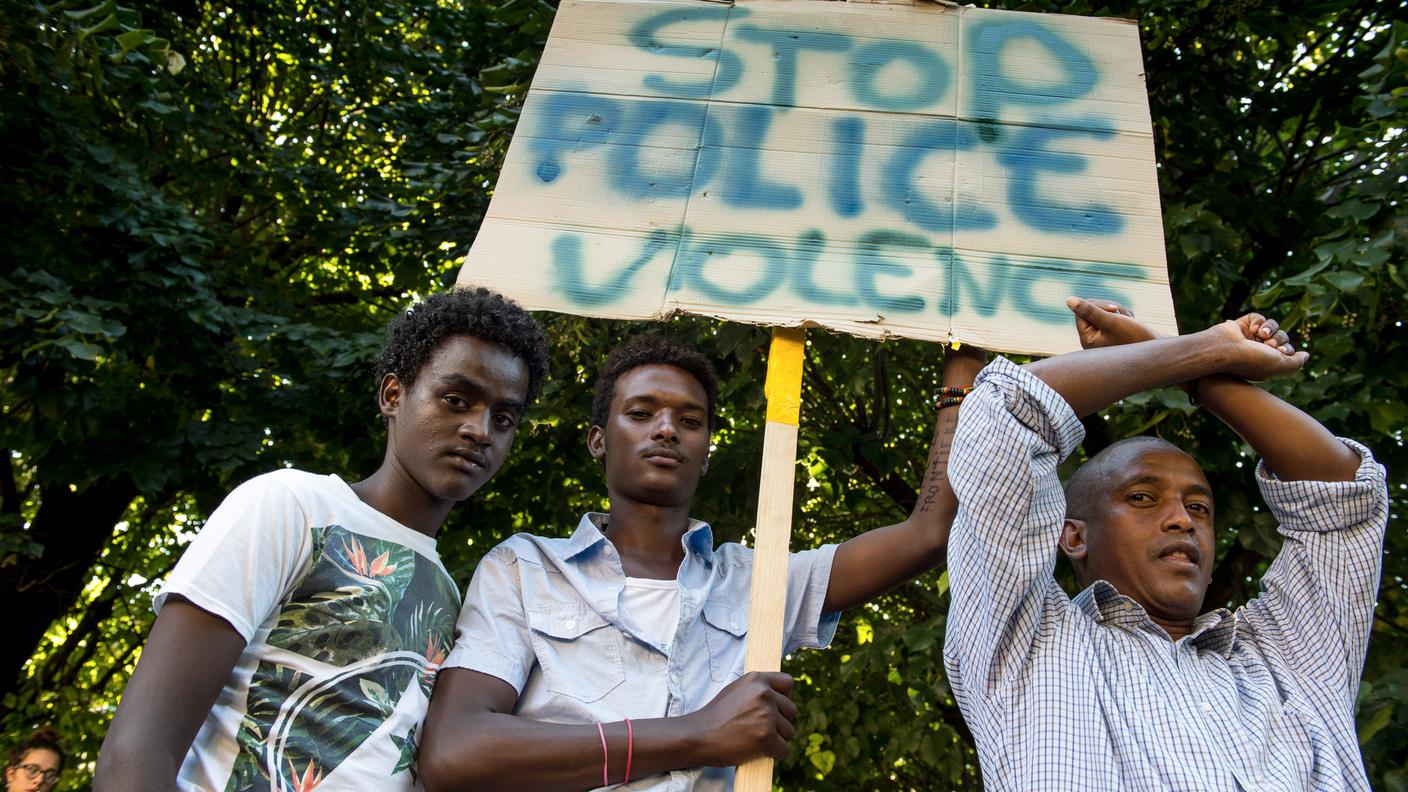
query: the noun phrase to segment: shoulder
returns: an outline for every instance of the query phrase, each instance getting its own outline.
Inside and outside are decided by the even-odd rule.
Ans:
[[[714,562],[717,566],[728,567],[751,567],[754,559],[754,549],[735,542],[726,542],[717,546],[714,550]]]
[[[334,492],[338,487],[345,487],[333,476],[315,474],[305,471],[290,468],[276,470],[256,476],[244,482],[231,492],[231,496],[271,498],[286,498],[297,500],[302,496],[318,493]]]
[[[512,536],[493,548],[485,557],[484,561],[492,560],[499,563],[514,563],[525,561],[540,565],[548,560],[561,557],[565,550],[569,540],[565,538],[549,537],[525,533],[520,533]]]

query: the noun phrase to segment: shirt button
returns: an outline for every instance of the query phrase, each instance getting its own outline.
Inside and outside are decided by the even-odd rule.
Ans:
[[[570,630],[574,630],[578,624],[574,619],[570,619],[566,621],[565,620],[564,625],[565,629]]]
[[[1213,708],[1211,704],[1205,701],[1200,703],[1200,707],[1204,713],[1211,713]]]

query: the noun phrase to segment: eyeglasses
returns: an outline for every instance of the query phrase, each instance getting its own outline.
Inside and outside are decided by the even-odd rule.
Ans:
[[[55,785],[60,775],[60,770],[45,769],[36,764],[30,763],[17,765],[17,769],[22,770],[28,780],[33,780],[38,777],[43,776],[43,783],[46,787]]]

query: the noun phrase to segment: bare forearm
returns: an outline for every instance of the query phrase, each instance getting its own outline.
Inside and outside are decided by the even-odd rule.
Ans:
[[[1212,374],[1202,379],[1198,386],[1198,397],[1202,405],[1217,416],[1255,449],[1274,473],[1283,480],[1348,481],[1354,479],[1361,460],[1357,454],[1338,440],[1329,430],[1303,411],[1258,387],[1238,378]]]
[[[508,714],[482,713],[465,718],[453,728],[427,728],[420,764],[427,792],[456,792],[460,790],[543,790],[547,792],[591,789],[603,786],[603,756],[601,736],[595,725],[569,725],[536,721]],[[628,754],[632,780],[675,769],[705,765],[709,762],[685,716],[631,721],[630,738],[624,720],[603,724],[609,756],[607,778],[612,785],[624,781]]]
[[[105,742],[97,763],[93,786],[94,792],[178,792],[176,783],[181,759],[154,749],[151,740],[128,746],[118,746],[110,739]]]
[[[1221,346],[1206,332],[1168,338],[1161,338],[1128,345],[1088,349],[1032,362],[1025,367],[1063,397],[1079,417],[1089,415],[1133,394],[1206,376],[1220,370],[1226,364],[1221,355]]]
[[[935,427],[921,492],[910,518],[917,533],[928,538],[940,553],[936,563],[942,564],[952,523],[957,511],[957,500],[948,477],[948,465],[952,441],[958,422],[960,406],[941,407]]]
[[[147,792],[151,790],[175,790],[179,768],[245,646],[243,638],[229,623],[173,595],[162,608],[106,735],[95,770],[94,792]]]
[[[843,543],[837,551],[823,609],[827,612],[842,610],[867,602],[906,581],[944,564],[952,524],[957,512],[958,503],[947,474],[950,449],[958,421],[960,406],[939,407],[925,471],[914,506],[908,518],[902,522],[870,531]],[[985,356],[979,349],[947,352],[943,372],[944,387],[963,388],[970,387],[985,362]]]

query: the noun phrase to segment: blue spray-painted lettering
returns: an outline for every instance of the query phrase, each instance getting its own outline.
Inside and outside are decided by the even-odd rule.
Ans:
[[[1087,128],[1081,129],[1060,129],[1040,127],[1028,127],[1018,134],[997,155],[997,161],[1012,170],[1007,183],[1009,209],[1019,220],[1036,229],[1052,232],[1107,235],[1120,233],[1125,221],[1115,209],[1106,205],[1092,203],[1084,206],[1067,206],[1039,196],[1036,184],[1039,173],[1069,174],[1083,172],[1087,166],[1087,158],[1074,154],[1051,151],[1045,146],[1052,141],[1079,136],[1105,138],[1112,135],[1112,131]]]
[[[798,239],[792,259],[792,286],[795,293],[814,304],[848,306],[856,304],[858,299],[853,292],[833,292],[824,290],[814,282],[813,273],[816,261],[827,245],[825,237],[818,229],[805,231]]]
[[[713,234],[701,237],[683,228],[667,286],[670,293],[688,289],[719,306],[744,307],[766,300],[784,285],[814,305],[849,306],[862,303],[882,314],[917,313],[929,303],[924,294],[888,295],[876,284],[879,277],[911,279],[914,269],[885,255],[886,249],[930,250],[931,242],[922,236],[894,230],[877,230],[864,234],[848,258],[844,247],[831,248],[827,261],[850,262],[849,271],[837,273],[853,287],[851,292],[823,290],[815,281],[817,263],[828,250],[826,237],[817,229],[800,233],[790,250],[786,239],[752,234]],[[1004,255],[992,256],[981,269],[975,269],[949,246],[931,247],[939,266],[939,293],[931,295],[935,311],[947,318],[967,310],[989,318],[1006,306],[1037,322],[1058,326],[1070,321],[1062,305],[1038,300],[1033,290],[1044,282],[1052,293],[1097,295],[1133,306],[1133,300],[1120,284],[1147,280],[1146,272],[1136,265],[1035,259],[1014,262]],[[610,304],[635,292],[634,279],[673,244],[677,236],[657,230],[643,240],[640,254],[597,285],[585,283],[587,270],[604,271],[610,267],[584,263],[580,235],[563,233],[552,241],[557,288],[574,304],[592,307]],[[737,255],[756,260],[759,266],[712,267],[712,263]],[[732,279],[748,278],[751,282],[719,282],[725,273]]]
[[[963,310],[964,305],[982,317],[992,317],[1006,303],[1029,318],[1045,324],[1060,325],[1071,321],[1063,305],[1041,304],[1032,297],[1033,286],[1043,281],[1055,281],[1054,291],[1059,293],[1096,295],[1128,305],[1132,304],[1131,298],[1117,286],[1119,281],[1143,281],[1146,275],[1137,267],[1132,265],[1039,260],[1014,264],[1004,255],[991,258],[980,279],[951,248],[940,247],[935,251],[939,261],[949,274],[947,292],[937,303],[940,314],[950,317]]]
[[[759,157],[773,119],[773,112],[765,107],[747,105],[736,109],[732,115],[721,114],[710,120],[725,119],[707,129],[703,148],[700,153],[700,173],[696,178],[696,186],[708,185],[708,175],[721,168],[721,187],[716,193],[725,204],[737,208],[759,208],[777,210],[791,210],[802,206],[803,196],[795,186],[767,180],[762,173],[763,165]],[[734,132],[732,141],[724,141],[720,130],[726,127]]]
[[[556,180],[563,170],[562,161],[565,153],[578,151],[606,142],[621,121],[620,106],[617,102],[599,96],[574,93],[548,93],[539,116],[540,122],[529,140],[530,149],[534,154],[533,172],[545,184]]]
[[[956,227],[962,229],[983,229],[995,227],[997,221],[992,213],[975,204],[955,210],[953,206],[937,206],[915,190],[914,178],[919,165],[929,154],[971,149],[980,143],[969,125],[961,125],[950,119],[937,119],[920,124],[904,139],[885,169],[883,179],[883,198],[889,206],[914,225],[927,231],[950,232]]]
[[[707,299],[724,305],[745,305],[755,303],[768,297],[780,286],[788,274],[790,257],[777,239],[761,235],[739,234],[711,235],[705,238],[685,234],[682,239],[671,277],[671,290],[686,287],[696,290]],[[722,285],[708,277],[706,271],[712,260],[728,257],[736,253],[753,254],[765,265],[757,269],[757,278],[752,283],[740,286],[736,284]]]
[[[1054,281],[1058,286],[1057,291],[1064,295],[1073,294],[1094,295],[1127,305],[1131,305],[1131,298],[1116,285],[1120,279],[1143,279],[1142,273],[1133,277],[1131,271],[1137,272],[1137,268],[1128,265],[1093,263],[1083,264],[1073,269],[1070,261],[1038,261],[1026,264],[1019,275],[1010,278],[1009,301],[1018,311],[1040,322],[1059,325],[1070,321],[1070,314],[1063,304],[1050,301],[1038,301],[1033,298],[1033,288],[1042,281]]]
[[[864,121],[858,117],[846,117],[833,120],[831,138],[835,146],[832,158],[833,165],[828,182],[828,192],[832,208],[840,217],[854,217],[859,215],[864,208],[860,192],[860,166],[862,158],[861,149],[864,143]]]
[[[855,79],[849,84],[856,99],[874,108],[895,112],[915,111],[928,107],[941,99],[947,91],[950,80],[950,67],[938,54],[917,43],[901,41],[872,42],[859,48],[851,56],[851,66]],[[880,73],[888,64],[906,61],[917,80],[908,91],[893,92],[893,80],[880,81],[888,86],[883,91],[876,82]]]
[[[924,306],[924,299],[916,295],[894,297],[882,295],[875,285],[876,277],[883,274],[905,277],[911,274],[912,268],[884,256],[882,252],[885,247],[903,247],[913,249],[926,249],[931,245],[925,237],[901,232],[880,230],[869,232],[861,237],[856,255],[855,277],[857,290],[867,304],[878,311],[893,313],[912,313],[922,310]]]
[[[659,100],[614,101],[587,93],[548,93],[541,112],[541,122],[528,142],[534,161],[533,172],[543,183],[552,183],[564,172],[566,154],[580,152],[595,146],[608,145],[607,161],[610,184],[617,192],[630,197],[686,196],[692,183],[710,180],[715,162],[695,163],[692,148],[678,147],[684,156],[674,158],[675,170],[665,170],[654,166],[644,173],[639,161],[646,143],[664,127],[673,125],[685,129],[684,140],[697,140],[701,133],[718,137],[717,123],[707,118],[707,107],[695,102]]]
[[[948,273],[949,290],[937,303],[940,314],[951,317],[961,310],[964,294],[968,295],[969,306],[981,317],[991,317],[1000,306],[1006,292],[1006,283],[1000,278],[992,277],[985,287],[969,270],[951,247],[938,247],[935,252],[940,264]]]
[[[707,182],[712,175],[713,163],[699,162],[697,169],[692,150],[681,148],[682,156],[674,157],[676,169],[670,172],[653,166],[648,172],[641,169],[639,160],[644,142],[662,126],[677,125],[688,131],[688,137],[697,140],[701,128],[707,136],[714,123],[706,118],[707,107],[698,103],[669,101],[641,101],[632,115],[632,124],[628,134],[620,135],[619,145],[612,145],[608,155],[608,170],[612,185],[622,194],[633,197],[662,196],[687,196],[693,183]]]
[[[658,75],[648,75],[644,81],[645,86],[655,91],[687,98],[707,98],[713,93],[725,90],[736,84],[743,74],[743,64],[738,55],[715,46],[664,44],[658,39],[661,29],[680,22],[717,21],[720,31],[729,16],[747,16],[747,9],[734,9],[730,6],[699,6],[671,9],[644,19],[627,33],[627,38],[642,50],[666,56],[696,59],[716,59],[716,65],[709,79],[691,83],[672,81]]]
[[[781,106],[700,102],[741,81],[744,64],[738,54],[704,46],[660,42],[686,40],[670,27],[716,21],[721,36],[724,22],[748,15],[745,10],[717,5],[670,9],[651,15],[631,29],[631,40],[644,50],[673,58],[717,58],[718,76],[711,84],[671,82],[652,74],[646,84],[670,89],[686,98],[662,99],[614,97],[562,90],[544,94],[528,144],[532,176],[541,184],[559,184],[572,156],[601,145],[601,184],[629,200],[687,199],[690,194],[711,195],[729,209],[787,212],[807,208],[808,201],[823,201],[838,218],[856,218],[877,208],[925,233],[996,229],[1001,215],[1041,232],[1082,236],[1120,234],[1126,220],[1116,208],[1093,200],[1081,205],[1054,200],[1056,177],[1086,172],[1092,158],[1060,149],[1059,142],[1070,137],[1105,139],[1114,135],[1108,122],[1098,118],[1034,117],[1030,108],[1070,101],[1090,93],[1099,78],[1093,61],[1046,24],[1030,21],[992,20],[973,24],[963,52],[979,117],[997,118],[1005,108],[1026,107],[1022,126],[937,118],[871,119],[859,114],[821,116],[831,136],[816,158],[816,174],[766,155],[778,147],[778,118],[809,119],[809,114],[786,115],[795,99],[801,53],[816,57],[848,51],[850,89],[864,106],[898,112],[931,105],[949,92],[954,71],[941,55],[918,42],[860,41],[838,32],[775,30],[758,23],[735,26],[739,40],[768,45],[776,66],[772,97]],[[1007,215],[977,201],[959,200],[954,168],[932,168],[935,152],[951,155],[986,148],[1004,172]],[[1056,66],[1056,75],[1037,84],[1002,72],[1018,46],[1024,54],[1039,46]],[[902,129],[897,145],[867,145],[867,124]],[[894,68],[914,71],[914,81],[888,79]]]
[[[748,25],[740,25],[737,29],[737,36],[744,41],[771,45],[776,69],[775,73],[772,103],[776,105],[790,106],[795,104],[795,93],[798,52],[803,51],[826,52],[843,52],[851,48],[851,37],[840,34],[767,29]]]
[[[587,285],[585,277],[586,269],[582,262],[581,239],[577,234],[561,234],[552,241],[553,264],[558,289],[570,300],[576,304],[586,306],[598,306],[614,302],[630,290],[632,278],[671,243],[670,235],[661,230],[656,230],[646,239],[640,256],[634,261],[621,269],[603,283],[596,286]]]
[[[999,119],[1005,105],[1031,106],[1049,106],[1065,103],[1090,93],[1098,82],[1098,70],[1091,59],[1047,26],[1031,21],[994,20],[974,23],[969,29],[967,46],[973,89],[968,91],[973,116],[980,119]],[[1062,81],[1035,85],[1014,79],[1003,71],[1003,51],[1009,44],[1025,39],[1039,43],[1064,70]]]

